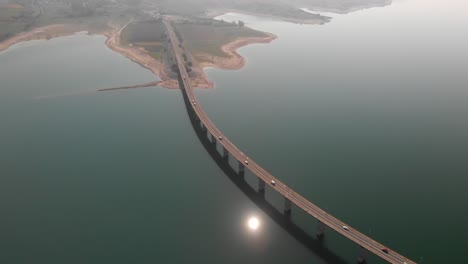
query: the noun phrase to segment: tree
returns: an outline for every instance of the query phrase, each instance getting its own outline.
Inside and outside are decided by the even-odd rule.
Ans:
[[[94,10],[93,9],[89,7],[87,3],[83,3],[79,0],[73,0],[71,3],[71,8],[72,16],[77,17],[85,16],[89,16],[92,15]]]
[[[245,23],[243,21],[239,20],[238,23],[239,28],[240,27],[244,27]]]

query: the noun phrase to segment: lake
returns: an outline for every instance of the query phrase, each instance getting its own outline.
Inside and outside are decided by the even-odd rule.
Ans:
[[[244,20],[248,26],[276,34],[279,38],[269,44],[252,45],[238,50],[247,60],[246,68],[236,71],[207,69],[208,76],[217,84],[214,90],[196,90],[202,105],[218,127],[250,157],[305,197],[359,230],[413,260],[424,263],[462,263],[467,261],[464,251],[468,217],[468,166],[468,91],[467,87],[468,5],[463,1],[396,1],[390,6],[363,10],[347,14],[328,14],[333,20],[325,25],[301,25],[238,14],[227,14],[220,17],[225,20]],[[191,126],[180,91],[156,87],[96,93],[96,89],[150,82],[159,79],[147,70],[105,47],[105,37],[76,35],[45,41],[34,41],[18,44],[0,54],[0,117],[2,131],[0,141],[0,253],[1,263],[354,263],[361,251],[357,246],[330,230],[325,231],[324,249],[310,249],[287,232],[253,202],[226,175],[207,152]],[[316,220],[293,207],[292,221],[313,236],[318,228]],[[267,188],[266,199],[281,211],[282,199]],[[260,221],[258,230],[253,230],[246,224],[252,216]],[[255,188],[257,180],[248,172],[245,180]],[[369,263],[383,263],[369,253]]]

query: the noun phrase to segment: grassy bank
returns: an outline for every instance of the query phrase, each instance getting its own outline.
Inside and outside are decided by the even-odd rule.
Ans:
[[[27,30],[34,24],[36,17],[33,11],[20,5],[0,4],[0,41],[1,41],[21,32]]]
[[[221,57],[229,56],[221,50],[221,47],[239,38],[248,37],[267,37],[265,33],[241,26],[235,25],[228,25],[224,26],[200,24],[190,24],[178,24],[177,27],[183,37],[184,43],[191,53],[196,56],[198,54],[203,53]]]
[[[164,51],[165,53],[164,41],[166,40],[165,33],[165,27],[161,20],[156,21],[148,21],[136,22],[131,24],[121,32],[121,40],[123,45],[133,45],[145,48],[149,53],[152,57],[161,62]]]

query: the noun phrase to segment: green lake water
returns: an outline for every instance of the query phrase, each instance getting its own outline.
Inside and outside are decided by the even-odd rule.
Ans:
[[[467,4],[463,1],[431,1],[409,0],[395,2],[390,6],[359,11],[344,15],[327,14],[334,19],[326,25],[301,25],[237,14],[223,15],[224,20],[244,20],[247,26],[277,34],[279,38],[272,43],[243,47],[239,52],[248,59],[246,67],[238,71],[207,70],[208,76],[217,84],[214,90],[196,90],[203,107],[221,130],[246,153],[273,174],[310,200],[349,224],[409,258],[422,263],[467,263],[465,254],[468,214],[468,91],[467,87],[468,51]],[[181,92],[157,87],[97,93],[96,89],[150,82],[158,79],[152,73],[104,46],[105,37],[76,35],[45,41],[34,41],[18,44],[0,54],[0,263],[335,263],[339,260],[353,264],[360,251],[357,246],[330,230],[326,230],[325,246],[332,257],[323,257],[320,252],[308,248],[287,232],[245,195],[225,174],[209,155],[195,133],[187,114]],[[293,207],[292,220],[313,237],[317,227],[316,220]],[[266,199],[281,210],[282,198],[267,188]],[[247,221],[252,215],[260,219],[260,228],[254,231],[247,228]],[[257,186],[254,177],[247,172],[246,179],[251,186]],[[369,263],[383,263],[369,254]]]

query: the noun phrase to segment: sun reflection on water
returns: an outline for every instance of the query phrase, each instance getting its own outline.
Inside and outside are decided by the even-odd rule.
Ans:
[[[254,231],[259,229],[260,225],[261,224],[259,219],[257,217],[253,216],[249,218],[247,222],[247,225],[250,230]]]

